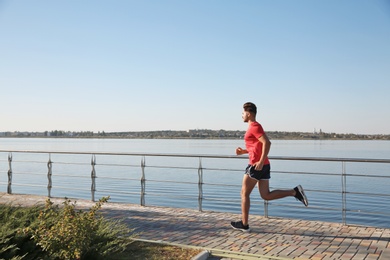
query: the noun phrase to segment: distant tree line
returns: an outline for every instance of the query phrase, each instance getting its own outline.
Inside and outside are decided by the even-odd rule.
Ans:
[[[81,131],[77,132],[73,131],[69,131],[57,130],[41,132],[0,132],[0,137],[34,137],[67,138],[116,138],[139,139],[241,139],[245,136],[245,131],[233,130],[220,130],[198,129],[193,130],[183,131],[164,130],[160,131],[119,132],[107,132],[103,131],[99,132],[87,131]],[[266,131],[270,139],[303,140],[383,140],[390,140],[390,135],[374,135],[354,134],[326,133],[321,131],[317,132],[297,132],[275,131]]]

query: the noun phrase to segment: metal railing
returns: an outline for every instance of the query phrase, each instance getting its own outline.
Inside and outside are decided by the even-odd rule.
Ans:
[[[205,196],[204,189],[206,185],[217,191],[229,193],[228,189],[239,190],[242,183],[221,183],[205,181],[205,177],[209,176],[211,172],[242,172],[242,169],[214,167],[204,167],[202,161],[207,160],[247,160],[247,157],[207,155],[169,154],[123,153],[99,153],[77,152],[41,151],[8,151],[0,150],[0,155],[8,156],[6,160],[0,158],[0,164],[7,165],[6,173],[7,181],[0,181],[0,185],[6,185],[6,192],[12,194],[13,186],[36,187],[41,190],[46,187],[48,197],[52,197],[53,189],[60,189],[76,192],[90,192],[90,200],[95,201],[96,192],[118,194],[122,197],[131,196],[139,196],[139,205],[146,206],[146,197],[151,196],[170,198],[169,204],[173,205],[184,198],[188,201],[196,200],[198,210],[203,211],[205,202],[213,201],[228,208],[233,199],[215,198],[211,196]],[[317,164],[327,162],[341,164],[341,167],[337,166],[334,172],[293,171],[273,170],[273,174],[304,175],[309,180],[315,176],[322,176],[326,178],[340,178],[340,187],[335,189],[312,188],[306,191],[313,193],[324,193],[341,201],[341,207],[327,206],[309,206],[317,210],[330,211],[337,211],[341,213],[342,224],[347,224],[347,213],[362,213],[372,215],[379,215],[387,219],[390,215],[390,211],[352,209],[348,208],[348,196],[370,196],[378,198],[386,205],[386,201],[390,201],[390,193],[369,189],[357,191],[349,188],[347,179],[354,178],[376,179],[380,182],[390,182],[390,175],[387,170],[390,165],[390,160],[386,159],[319,158],[275,156],[270,158],[273,162],[277,161],[284,162],[290,161],[304,163],[313,162]],[[347,164],[357,163],[362,164],[378,164],[385,165],[385,174],[364,174],[347,171]],[[54,171],[53,167],[57,165],[82,167],[84,172],[85,166],[89,165],[90,177],[84,174],[68,174],[64,172]],[[158,158],[179,160],[180,158],[193,161],[187,165],[146,164],[146,158]],[[98,188],[97,182],[100,178],[109,181],[118,181],[122,183],[133,183],[135,187],[131,189],[117,190],[115,185]],[[168,171],[176,176],[179,171],[181,179],[159,179],[147,178],[152,170],[160,172]],[[116,172],[113,168],[118,167],[126,169],[133,169],[131,177],[127,173],[120,175],[100,175],[99,170],[104,167],[108,167],[110,172]],[[73,161],[53,160],[53,155],[60,156],[90,156],[90,162],[82,161]],[[14,175],[23,175],[30,180],[32,175],[39,176],[38,183],[19,183],[14,180]],[[42,173],[42,167],[37,173],[36,169],[31,172],[25,171],[33,164],[46,164],[46,172]],[[90,189],[77,187],[78,180],[90,178]],[[53,177],[60,178],[70,183],[64,186],[53,186]],[[126,158],[133,158],[136,163],[114,162],[117,157]],[[196,180],[183,177],[184,172],[197,172]],[[264,216],[268,218],[270,202],[264,200]],[[189,189],[180,187],[180,185],[192,185],[192,191],[196,191],[196,196],[190,193]],[[23,154],[26,159],[14,160],[15,154]],[[284,204],[273,203],[272,205],[277,206],[298,207]],[[15,167],[22,164],[27,165],[21,170],[17,171]],[[110,157],[100,163],[97,157]],[[39,159],[30,158],[34,154],[40,154]],[[236,199],[235,206],[239,204],[239,193]],[[174,193],[174,189],[183,190],[178,194]],[[44,179],[45,174],[47,179],[47,186]],[[43,156],[47,158],[47,161],[43,160]],[[151,183],[157,184],[147,187]],[[194,166],[194,160],[198,162]],[[3,170],[0,174],[4,176]]]

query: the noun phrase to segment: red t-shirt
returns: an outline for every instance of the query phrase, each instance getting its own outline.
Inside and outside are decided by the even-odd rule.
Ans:
[[[261,136],[265,134],[265,133],[261,125],[257,122],[253,122],[249,124],[248,128],[244,137],[246,148],[249,154],[249,164],[251,164],[252,165],[260,160],[262,153],[262,143],[258,140]],[[270,164],[268,157],[264,160],[264,165]]]

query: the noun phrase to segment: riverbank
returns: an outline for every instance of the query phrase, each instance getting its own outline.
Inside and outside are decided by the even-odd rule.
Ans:
[[[157,131],[124,132],[97,132],[87,131],[75,132],[58,130],[41,132],[0,132],[0,138],[53,138],[91,138],[114,139],[242,139],[245,134],[245,131],[233,130],[219,130],[197,129],[196,130],[180,131],[165,130]],[[297,132],[275,131],[267,131],[268,138],[275,140],[390,140],[390,135],[376,134],[369,135],[365,134],[339,133],[326,133],[321,131],[317,132]]]

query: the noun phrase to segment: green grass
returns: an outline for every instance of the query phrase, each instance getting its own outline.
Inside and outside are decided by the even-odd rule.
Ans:
[[[189,260],[201,252],[202,250],[198,249],[184,248],[177,246],[166,245],[146,242],[135,241],[129,245],[127,249],[122,253],[117,255],[114,259],[119,260],[125,260],[129,259],[140,260],[178,260],[176,259],[185,260]]]

